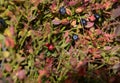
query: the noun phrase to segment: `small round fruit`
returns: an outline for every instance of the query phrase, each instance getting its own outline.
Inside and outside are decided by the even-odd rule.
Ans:
[[[74,41],[78,40],[78,35],[74,34],[73,37],[72,37]]]
[[[5,20],[2,18],[0,18],[0,28],[3,27],[5,28],[6,26]]]
[[[63,5],[61,8],[60,6],[59,12],[61,15],[65,15],[66,13],[66,9]]]
[[[54,47],[51,43],[48,48],[49,51],[53,51],[54,49]]]
[[[87,25],[87,21],[85,19],[81,19],[80,22],[83,26]]]
[[[100,18],[100,15],[98,14],[94,14],[95,18],[98,19]]]
[[[51,45],[48,43],[46,43],[45,46],[48,47]]]

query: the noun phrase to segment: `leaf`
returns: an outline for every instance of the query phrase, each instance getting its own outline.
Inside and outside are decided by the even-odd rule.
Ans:
[[[69,1],[69,6],[73,6],[77,4],[77,2],[72,0],[73,1]]]
[[[80,13],[85,9],[83,7],[79,7],[75,10],[76,13]]]
[[[12,69],[11,65],[9,64],[4,64],[4,67],[7,72],[10,72]]]
[[[54,13],[55,13],[57,9],[57,6],[56,2],[53,2],[51,6],[50,7],[51,12]]]
[[[43,70],[39,70],[38,72],[40,77],[41,77],[47,74],[47,72],[44,68]]]
[[[113,47],[107,46],[105,46],[104,48],[105,50],[109,50]]]
[[[67,19],[62,19],[61,23],[64,25],[65,25],[69,24],[69,20]]]
[[[15,45],[15,43],[13,39],[9,37],[6,37],[5,41],[5,45],[8,47],[9,47],[13,48]]]
[[[110,9],[112,7],[112,3],[109,1],[108,1],[103,4],[103,5],[106,10]]]
[[[77,26],[76,23],[77,23],[76,20],[74,20],[71,22],[71,26],[76,27]]]
[[[67,8],[66,9],[66,13],[71,16],[72,14],[71,10]]]
[[[70,57],[70,63],[73,68],[75,68],[77,65],[77,59],[72,57]]]
[[[117,8],[112,10],[111,13],[111,19],[114,19],[120,16],[120,7]]]
[[[87,25],[84,27],[89,28],[94,26],[94,22],[87,22]]]
[[[114,31],[114,33],[116,37],[119,36],[120,36],[120,24],[118,25],[117,25]]]
[[[114,64],[112,68],[114,73],[117,73],[119,71],[120,67],[120,63],[116,63],[118,64]]]
[[[25,79],[26,77],[26,72],[23,68],[23,70],[19,70],[17,73],[17,77],[21,80]]]
[[[5,35],[9,37],[11,37],[15,36],[15,28],[12,26],[8,27],[10,28],[5,29],[4,34]]]
[[[28,37],[32,35],[32,30],[29,30],[27,36]]]
[[[55,25],[57,25],[61,24],[61,20],[56,17],[53,21],[52,19],[52,23]]]
[[[3,51],[3,55],[5,58],[9,57],[10,53],[7,51]]]
[[[4,35],[0,34],[0,41],[3,41],[5,39]]]
[[[88,17],[90,21],[95,21],[96,19],[94,15],[92,15]]]
[[[37,7],[39,4],[40,2],[41,4],[41,0],[31,0],[29,1],[33,4],[35,4],[33,5]]]
[[[116,46],[114,46],[111,50],[110,54],[113,55],[117,54],[117,52],[120,48],[118,45]]]

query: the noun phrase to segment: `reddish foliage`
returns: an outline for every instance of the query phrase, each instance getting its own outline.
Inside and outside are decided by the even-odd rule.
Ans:
[[[55,0],[50,7],[52,13],[55,13],[57,9],[57,6]]]
[[[4,64],[5,69],[7,72],[11,72],[12,68],[10,64]]]
[[[53,63],[54,59],[52,58],[47,58],[46,60],[45,69],[47,70],[51,70]]]
[[[95,21],[96,19],[94,15],[92,15],[88,17],[90,21]]]
[[[72,11],[70,9],[66,8],[66,13],[71,16],[72,15]]]
[[[24,70],[19,70],[17,73],[17,77],[21,80],[25,79],[26,77],[26,71]]]
[[[12,38],[8,37],[6,37],[5,42],[6,46],[9,47],[14,48],[15,44],[14,40]]]
[[[71,0],[73,1],[69,1],[68,5],[71,6],[75,6],[77,3],[77,1]]]
[[[47,74],[47,72],[44,68],[43,70],[39,70],[38,72],[39,74],[38,79],[38,83],[42,83],[42,82],[41,78]]]

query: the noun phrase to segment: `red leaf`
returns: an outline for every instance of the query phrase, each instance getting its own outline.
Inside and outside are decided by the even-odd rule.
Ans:
[[[66,12],[68,15],[72,15],[72,13],[70,9],[66,8]]]
[[[87,25],[84,27],[89,28],[94,26],[94,22],[87,22]]]
[[[52,23],[55,25],[57,25],[61,24],[61,20],[56,17],[53,21],[52,19]]]
[[[80,13],[85,9],[83,7],[79,7],[75,10],[76,13]]]
[[[15,31],[13,26],[11,26],[10,29],[10,31],[13,37],[15,35]]]
[[[54,14],[57,9],[56,1],[55,3],[54,1],[50,7],[52,14],[53,12]]]
[[[88,17],[90,21],[95,21],[96,19],[94,15],[92,15]]]
[[[69,37],[67,37],[65,42],[68,43],[71,41]]]
[[[9,72],[13,69],[12,68],[10,64],[5,64],[4,66],[6,71]]]
[[[9,47],[14,48],[15,44],[14,40],[12,38],[8,37],[6,37],[5,42],[6,46]]]
[[[17,73],[17,75],[18,79],[22,80],[26,78],[26,71],[24,70],[19,70]]]
[[[77,4],[77,2],[75,1],[69,1],[69,6],[73,6]]]
[[[65,25],[69,24],[69,20],[68,19],[64,19],[60,22],[64,25]]]
[[[77,65],[77,59],[72,57],[70,59],[70,63],[73,68],[75,68]]]
[[[108,10],[111,6],[112,5],[111,1],[108,1],[103,4],[103,5],[106,10]]]
[[[102,34],[102,30],[98,29],[97,30],[96,28],[95,33],[98,35]]]
[[[41,77],[47,74],[47,71],[45,70],[39,70],[38,72],[40,77]]]
[[[91,0],[84,0],[84,3],[86,3],[90,1]]]
[[[109,50],[113,47],[107,46],[105,46],[104,48],[105,50]]]

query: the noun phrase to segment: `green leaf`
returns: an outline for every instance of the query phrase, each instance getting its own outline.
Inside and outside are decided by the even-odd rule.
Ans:
[[[4,35],[0,34],[0,41],[3,41],[5,39]]]

